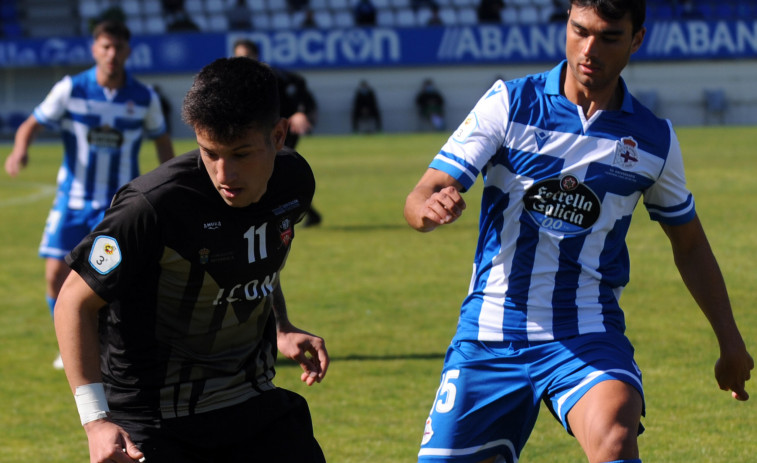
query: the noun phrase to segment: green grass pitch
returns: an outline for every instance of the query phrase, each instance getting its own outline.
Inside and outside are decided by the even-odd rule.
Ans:
[[[405,224],[402,214],[404,199],[447,136],[436,134],[379,135],[369,136],[309,136],[298,146],[314,168],[318,184],[314,204],[325,218],[318,228],[299,229],[282,281],[294,325],[324,336],[333,361],[324,383],[308,388],[300,384],[298,366],[284,361],[277,369],[277,384],[303,394],[310,402],[316,434],[330,463],[390,463],[415,461],[425,419],[437,387],[445,349],[454,332],[459,305],[467,289],[476,237],[480,182],[465,196],[469,207],[459,222],[429,234],[416,233]],[[712,371],[718,352],[710,327],[686,291],[674,267],[666,237],[640,205],[629,238],[633,276],[621,302],[627,314],[628,335],[635,344],[647,395],[646,433],[639,438],[644,462],[714,462],[739,463],[753,461],[757,453],[756,390],[754,381],[747,386],[755,398],[739,404],[717,388]],[[32,147],[30,165],[14,180],[0,173],[0,376],[0,461],[8,463],[35,461],[56,462],[88,461],[87,445],[64,374],[50,367],[58,348],[44,298],[43,263],[35,253],[53,193],[53,183],[60,160],[59,142],[39,142]],[[698,210],[726,278],[738,322],[753,353],[757,353],[757,312],[755,306],[757,203],[755,196],[757,127],[679,128],[690,187],[696,196]],[[578,445],[544,409],[520,461],[562,463],[586,461]],[[143,171],[156,165],[153,147],[149,142],[142,148]],[[190,139],[175,142],[178,153],[195,147]],[[12,146],[0,143],[4,159]]]

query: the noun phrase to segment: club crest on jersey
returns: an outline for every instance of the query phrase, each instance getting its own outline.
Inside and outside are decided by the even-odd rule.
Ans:
[[[467,139],[478,126],[477,117],[475,112],[471,112],[453,134],[452,137],[453,140],[459,143],[464,143]]]
[[[616,148],[615,152],[614,165],[627,169],[633,168],[639,162],[638,143],[631,137],[624,137],[616,142]]]
[[[293,238],[293,229],[290,218],[285,218],[279,225],[279,229],[281,241],[284,246],[288,246]]]
[[[103,235],[96,238],[92,246],[89,257],[89,263],[98,273],[105,275],[109,273],[119,265],[122,258],[119,246],[115,238]]]
[[[207,264],[209,262],[210,250],[206,248],[203,248],[198,251],[200,264],[201,263],[203,265]]]
[[[574,175],[566,175],[560,178],[554,178],[541,181],[534,184],[527,190],[523,200],[525,208],[533,220],[541,227],[557,232],[569,234],[576,234],[586,231],[598,220],[601,206],[600,200],[590,188],[583,184]]]

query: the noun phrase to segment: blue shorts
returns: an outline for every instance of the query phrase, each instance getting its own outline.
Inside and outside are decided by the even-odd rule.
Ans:
[[[447,352],[440,386],[426,423],[419,455],[418,462],[457,462],[474,463],[499,454],[506,462],[513,463],[517,461],[535,423],[542,399],[568,431],[567,413],[589,389],[600,382],[608,380],[621,380],[635,387],[643,397],[641,374],[633,358],[634,349],[624,334],[594,333],[578,336],[567,340],[548,342],[496,342],[454,341]]]
[[[103,220],[105,209],[86,206],[82,209],[71,209],[67,207],[67,201],[61,197],[56,200],[48,215],[39,250],[39,256],[46,258],[63,259],[86,236]]]

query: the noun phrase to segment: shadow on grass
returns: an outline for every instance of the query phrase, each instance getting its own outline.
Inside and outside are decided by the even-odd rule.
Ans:
[[[352,354],[344,356],[334,356],[330,357],[331,362],[340,361],[384,361],[407,360],[427,360],[444,359],[446,353],[442,352],[435,352],[433,353],[397,354],[381,354],[377,355],[365,354]],[[290,359],[279,356],[276,366],[298,365],[296,362]]]

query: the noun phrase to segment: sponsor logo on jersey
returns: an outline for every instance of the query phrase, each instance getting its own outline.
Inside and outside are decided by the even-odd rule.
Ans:
[[[119,246],[115,238],[103,235],[97,237],[93,243],[89,257],[89,263],[98,273],[105,275],[109,273],[119,265],[122,257]]]
[[[220,229],[222,225],[221,221],[214,221],[212,222],[208,222],[203,225],[204,230],[215,230]]]
[[[90,146],[97,148],[118,149],[121,147],[124,138],[121,132],[107,125],[89,130],[87,136],[87,140]]]
[[[614,165],[627,169],[633,168],[639,162],[638,143],[631,137],[625,137],[616,142],[616,148],[615,152]]]
[[[220,288],[213,303],[214,306],[225,303],[232,303],[243,300],[252,301],[265,297],[272,293],[277,285],[277,277],[278,273],[274,272],[273,274],[265,276],[263,280],[256,279],[243,283],[237,284],[230,288]]]
[[[539,226],[554,231],[569,234],[576,234],[586,231],[598,220],[601,206],[599,199],[591,189],[582,183],[573,175],[566,175],[560,178],[548,179],[534,184],[527,191],[523,201],[526,209],[531,217]]]
[[[471,134],[478,126],[477,120],[477,116],[475,112],[471,112],[453,134],[452,139],[459,143],[464,143]]]

